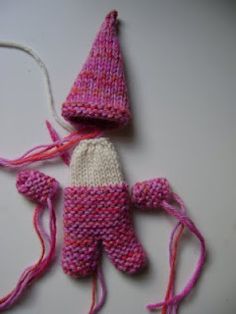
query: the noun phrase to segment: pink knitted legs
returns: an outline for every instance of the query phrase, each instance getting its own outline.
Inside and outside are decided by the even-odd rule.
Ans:
[[[113,229],[109,237],[106,238],[103,243],[105,250],[112,262],[116,267],[118,269],[127,273],[132,274],[137,272],[142,269],[146,262],[146,258],[142,247],[137,239],[135,235],[134,230],[129,221],[123,226],[122,230],[117,228]]]
[[[69,228],[64,236],[65,238],[64,242],[63,255],[63,260],[62,264],[64,272],[74,277],[84,277],[93,274],[96,269],[99,258],[100,253],[98,247],[98,242],[93,237],[85,236],[78,235],[78,238],[74,239],[70,236],[73,234],[73,230],[69,231]],[[65,231],[67,228],[65,226]]]
[[[120,184],[94,187],[73,187],[65,189],[64,229],[64,243],[62,261],[62,265],[65,272],[73,276],[80,277],[86,276],[91,274],[95,271],[99,259],[100,249],[99,243],[103,244],[108,255],[114,265],[120,270],[131,274],[136,272],[142,268],[146,262],[146,257],[142,247],[136,238],[129,208],[129,199],[128,186],[124,183]]]

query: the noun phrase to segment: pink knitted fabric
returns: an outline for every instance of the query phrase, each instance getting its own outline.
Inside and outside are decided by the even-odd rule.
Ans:
[[[16,185],[19,192],[23,194],[28,198],[37,203],[43,205],[47,203],[48,198],[52,199],[56,193],[56,192],[58,188],[58,182],[53,178],[44,174],[44,173],[34,170],[24,170],[19,173],[17,179]]]
[[[162,201],[168,201],[170,200],[172,196],[172,192],[168,181],[166,178],[157,178],[149,180],[148,180],[141,182],[136,183],[132,188],[131,194],[132,202],[139,207],[144,208],[157,208],[161,206]]]
[[[62,107],[62,116],[67,120],[73,123],[83,122],[84,123],[98,125],[104,127],[120,127],[126,125],[130,118],[130,112],[128,102],[127,89],[124,72],[124,66],[117,33],[117,11],[111,11],[106,17],[94,42],[88,58],[77,78],[67,98]]]
[[[64,243],[62,259],[62,264],[64,272],[75,277],[83,277],[94,273],[97,268],[102,244],[109,258],[117,269],[131,274],[136,272],[143,268],[146,263],[146,256],[142,247],[136,237],[129,207],[129,195],[127,183],[94,187],[69,187],[65,189],[64,229]]]

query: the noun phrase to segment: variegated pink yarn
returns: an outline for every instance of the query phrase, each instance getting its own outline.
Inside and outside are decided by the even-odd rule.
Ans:
[[[206,251],[205,240],[203,236],[192,220],[188,217],[185,204],[179,196],[171,191],[171,188],[166,178],[156,178],[155,179],[147,180],[137,183],[133,186],[131,191],[133,204],[142,209],[155,209],[159,208],[165,210],[166,213],[178,220],[178,222],[171,235],[169,249],[170,247],[170,276],[169,285],[167,291],[166,298],[164,301],[154,304],[150,304],[146,307],[150,310],[162,309],[162,314],[176,314],[182,300],[190,293],[200,277],[206,258]],[[175,295],[174,290],[175,278],[174,280],[176,252],[178,242],[185,227],[187,229],[198,239],[200,246],[200,254],[194,271],[191,277],[182,291]],[[177,238],[177,242],[175,242],[175,238]]]
[[[75,81],[62,107],[62,116],[78,129],[61,139],[49,122],[46,123],[54,144],[37,146],[16,159],[11,160],[0,157],[0,167],[17,168],[28,165],[32,163],[59,157],[73,170],[71,185],[64,190],[64,211],[63,215],[64,229],[64,240],[62,252],[62,266],[66,274],[79,278],[94,274],[92,302],[89,314],[95,314],[101,309],[105,302],[106,296],[106,287],[102,270],[99,264],[102,248],[117,269],[130,274],[136,273],[146,265],[147,257],[143,248],[135,233],[131,210],[135,206],[145,209],[154,209],[159,208],[178,220],[177,224],[171,234],[169,249],[170,255],[170,273],[168,286],[164,301],[146,306],[150,310],[162,309],[162,314],[176,314],[180,303],[192,290],[201,274],[206,256],[205,240],[201,233],[186,212],[186,207],[180,197],[171,190],[169,183],[166,178],[157,178],[136,183],[132,189],[130,198],[128,186],[122,178],[119,164],[114,156],[113,150],[103,150],[108,139],[101,138],[105,129],[119,128],[127,125],[131,118],[125,75],[124,64],[119,42],[117,30],[118,26],[117,11],[112,10],[106,17],[95,39],[88,57],[81,71]],[[56,242],[56,218],[53,201],[58,189],[58,184],[56,180],[38,171],[30,170],[24,170],[18,174],[16,186],[19,192],[37,204],[33,220],[34,227],[40,241],[42,250],[41,255],[37,262],[23,271],[14,289],[4,297],[0,299],[0,311],[6,310],[16,302],[29,285],[43,274],[51,263],[55,254]],[[185,228],[189,230],[200,242],[200,254],[193,274],[181,292],[175,295],[175,263],[177,255],[178,243]],[[43,69],[48,86],[48,90],[53,114],[59,124],[68,130],[72,127],[57,117],[53,99],[51,85],[47,70],[42,60],[27,47],[11,44],[10,46],[24,51],[31,55]],[[82,153],[73,166],[69,150],[77,145],[74,152],[85,144],[88,139],[92,145],[92,151],[88,146]],[[47,232],[40,220],[47,207],[49,211],[49,227]],[[101,293],[96,295],[97,291],[96,280],[100,283]],[[100,145],[100,156],[96,155],[96,143]]]
[[[93,44],[91,51],[68,96],[62,107],[62,116],[67,120],[74,124],[79,123],[96,125],[102,127],[120,127],[126,125],[130,119],[130,113],[128,101],[127,89],[124,71],[124,65],[117,33],[117,11],[111,11],[106,17],[96,38]]]
[[[167,201],[171,199],[172,194],[170,186],[168,180],[165,178],[161,178],[155,179],[157,178],[149,180],[148,180],[141,182],[136,183],[132,189],[132,201],[141,208],[157,208],[161,205],[162,201],[166,200]]]
[[[25,171],[21,171],[18,175],[16,184],[17,188],[20,193],[25,195],[26,197],[39,204],[45,205],[46,204],[48,199],[52,199],[55,195],[57,191],[58,187],[58,182],[53,178],[42,173],[42,172],[34,170],[23,170]]]
[[[120,270],[130,274],[135,273],[144,267],[146,263],[146,256],[142,247],[135,234],[129,206],[130,205],[128,187],[126,183],[121,184],[92,187],[70,187],[65,189],[64,229],[64,243],[62,261],[62,265],[65,272],[70,275],[77,277],[83,277],[93,274],[97,269],[102,246],[109,258],[116,267]]]
[[[42,251],[40,257],[36,263],[26,268],[22,273],[14,289],[5,296],[0,299],[0,311],[4,311],[16,303],[26,289],[30,285],[45,272],[50,264],[51,264],[55,254],[56,242],[56,219],[55,210],[53,204],[53,200],[58,188],[58,184],[55,179],[46,175],[41,172],[33,170],[23,170],[18,175],[16,184],[18,191],[38,204],[34,212],[34,217],[33,222],[35,230],[40,241]],[[42,216],[46,207],[48,207],[49,213],[49,235],[41,222]]]

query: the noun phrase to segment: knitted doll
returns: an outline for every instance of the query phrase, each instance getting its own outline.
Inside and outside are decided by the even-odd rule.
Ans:
[[[137,272],[145,265],[146,257],[142,247],[135,234],[131,216],[128,186],[125,182],[122,174],[116,152],[111,142],[107,138],[101,137],[96,139],[83,140],[74,150],[70,166],[71,174],[71,187],[66,188],[64,192],[65,203],[64,216],[64,241],[62,265],[65,272],[73,276],[81,277],[93,274],[97,269],[102,246],[110,259],[117,269],[131,274]]]
[[[111,142],[107,138],[101,137],[97,139],[82,140],[75,149],[73,153],[70,166],[71,174],[71,187],[65,188],[64,233],[64,241],[62,265],[66,273],[79,277],[89,275],[96,270],[99,256],[102,245],[113,263],[118,269],[130,273],[134,273],[138,271],[145,265],[146,257],[141,245],[135,236],[130,209],[128,186],[124,180],[117,154]],[[87,124],[102,128],[115,128],[124,126],[130,120],[130,115],[122,56],[117,35],[117,11],[112,11],[106,17],[96,38],[87,60],[75,82],[62,108],[62,115],[75,125]]]
[[[175,313],[180,302],[191,290],[199,275],[205,259],[205,245],[203,237],[191,220],[187,217],[185,206],[181,199],[171,191],[168,181],[162,178],[157,178],[139,183],[132,188],[132,203],[130,199],[127,185],[124,180],[116,153],[112,144],[108,139],[101,136],[97,139],[82,140],[75,149],[73,153],[70,165],[71,179],[71,186],[65,189],[64,226],[64,241],[62,261],[63,270],[68,274],[77,277],[90,275],[96,272],[102,248],[106,252],[113,264],[120,270],[132,274],[142,269],[146,262],[146,257],[143,249],[135,235],[131,215],[131,209],[135,206],[145,208],[154,208],[161,207],[169,214],[177,218],[179,222],[173,231],[170,246],[170,277],[165,301],[158,304],[152,304],[147,307],[152,310],[162,307],[162,313]],[[62,107],[62,116],[73,125],[78,128],[85,125],[104,130],[124,127],[129,121],[131,116],[129,108],[123,61],[117,34],[117,11],[112,11],[106,17],[96,37],[89,55],[70,92]],[[201,254],[195,272],[185,288],[179,295],[174,295],[174,279],[176,254],[178,242],[183,232],[185,226],[200,240]],[[96,312],[96,308],[91,310],[91,314]]]
[[[162,308],[162,314],[172,314],[177,313],[179,304],[192,289],[200,275],[205,259],[206,252],[204,239],[200,232],[186,213],[186,208],[180,197],[173,192],[166,178],[156,178],[137,183],[131,189],[131,195],[124,178],[117,153],[111,141],[104,136],[104,132],[126,126],[130,120],[131,116],[129,108],[123,61],[117,34],[117,11],[111,11],[106,17],[97,35],[88,57],[71,90],[62,107],[62,116],[76,129],[61,140],[51,125],[47,123],[54,144],[37,146],[15,160],[0,158],[0,166],[4,167],[17,168],[36,162],[60,156],[65,163],[70,166],[70,185],[64,189],[64,212],[63,216],[64,234],[62,253],[62,266],[65,273],[77,278],[93,275],[99,277],[103,294],[96,306],[96,294],[93,288],[93,301],[89,314],[95,314],[100,310],[105,300],[105,284],[99,264],[100,257],[103,250],[117,269],[132,275],[144,268],[147,262],[147,256],[135,233],[132,216],[134,208],[149,209],[161,208],[178,220],[170,239],[170,275],[164,302],[148,305],[148,309],[152,310]],[[38,262],[24,271],[12,292],[0,300],[0,310],[4,310],[14,304],[24,289],[43,273],[51,262],[55,252],[55,239],[56,229],[54,208],[52,204],[58,185],[57,181],[35,170],[25,170],[18,175],[17,184],[18,190],[37,203],[34,218],[34,225],[42,246],[42,253]],[[175,268],[178,244],[182,234],[186,228],[199,239],[201,251],[195,271],[185,287],[179,294],[175,294]],[[45,207],[49,207],[50,215],[50,235],[43,229],[40,223],[40,214]],[[48,85],[50,82],[47,71],[40,59],[36,56],[37,61],[44,70]],[[70,159],[68,150],[76,146]],[[24,47],[23,50],[33,56],[32,51]],[[49,84],[49,93],[52,97],[51,90]]]

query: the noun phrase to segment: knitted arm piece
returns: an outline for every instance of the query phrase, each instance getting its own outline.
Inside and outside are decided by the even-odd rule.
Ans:
[[[200,251],[198,260],[193,273],[185,286],[181,292],[175,295],[174,292],[174,278],[170,278],[169,285],[171,293],[167,290],[166,299],[160,303],[150,304],[146,307],[150,310],[155,310],[163,308],[163,313],[165,313],[174,307],[174,312],[178,307],[181,301],[190,293],[200,277],[206,258],[206,249],[205,240],[199,229],[197,227],[187,214],[186,206],[181,198],[177,194],[172,191],[167,179],[163,178],[154,178],[154,179],[136,183],[132,188],[131,193],[132,203],[140,208],[147,209],[152,209],[161,208],[168,214],[178,220],[178,223],[172,232],[170,240],[170,257],[171,271],[175,271],[173,261],[175,258],[173,252],[173,242],[175,242],[175,237],[179,227],[186,228],[198,239],[200,246]],[[181,235],[181,228],[180,233]]]
[[[54,178],[50,177],[39,171],[31,170],[24,170],[19,173],[17,178],[17,182],[16,184],[18,191],[19,192],[24,195],[31,200],[39,204],[46,205],[48,199],[53,199],[58,189],[59,185],[57,181]]]
[[[41,172],[32,170],[22,170],[18,175],[16,184],[18,192],[38,204],[34,211],[33,220],[33,224],[41,245],[41,254],[37,262],[32,265],[27,267],[21,274],[14,288],[6,295],[0,299],[0,311],[4,311],[14,305],[22,295],[26,289],[44,273],[52,262],[55,254],[56,242],[56,221],[55,210],[53,204],[53,200],[58,189],[58,182],[53,178],[46,175]],[[43,224],[41,224],[41,218],[48,207],[49,214],[49,235],[47,232]]]
[[[172,197],[172,193],[171,188],[167,179],[165,178],[156,178],[148,180],[147,180],[140,182],[137,183],[132,187],[131,192],[132,203],[136,205],[138,207],[144,209],[153,209],[161,207],[162,202],[165,201],[170,201]]]
[[[65,272],[70,275],[77,277],[82,277],[92,274],[96,270],[102,246],[117,269],[129,273],[134,273],[140,270],[146,264],[146,256],[142,247],[135,234],[130,207],[128,186],[124,181],[120,168],[116,152],[111,142],[105,138],[83,140],[77,147],[73,153],[71,164],[71,170],[72,186],[65,189],[64,226],[64,241],[62,261],[62,265]]]

